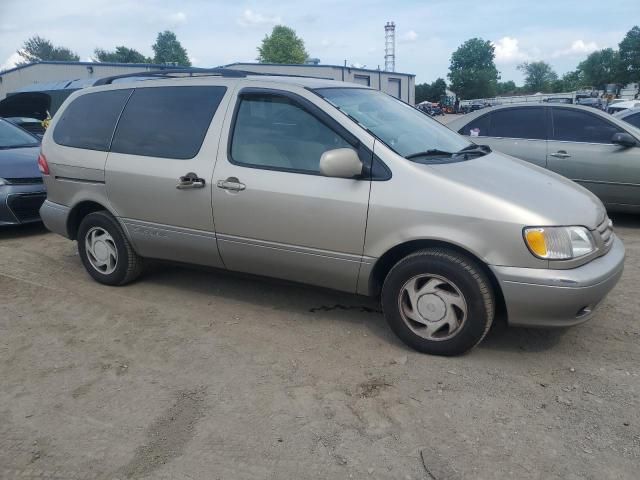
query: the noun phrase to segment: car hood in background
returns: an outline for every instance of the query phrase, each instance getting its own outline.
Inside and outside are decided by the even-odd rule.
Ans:
[[[26,147],[24,148],[0,149],[0,178],[34,178],[42,176],[38,168],[37,161],[39,153],[39,147]]]
[[[519,218],[523,225],[580,225],[593,229],[602,222],[606,212],[600,200],[587,190],[562,176],[531,164],[494,151],[485,156],[454,163],[425,166],[435,175],[460,186],[461,201],[467,201],[477,205],[477,208],[491,209],[490,215],[504,215],[504,221],[515,221]]]

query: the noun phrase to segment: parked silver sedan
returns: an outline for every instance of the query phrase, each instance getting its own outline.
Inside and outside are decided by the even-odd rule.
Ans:
[[[591,108],[570,105],[516,104],[495,107],[466,115],[449,123],[448,127],[461,134],[471,137],[477,143],[486,144],[497,150],[556,172],[575,181],[590,190],[599,197],[610,211],[640,212],[640,129],[615,117]]]

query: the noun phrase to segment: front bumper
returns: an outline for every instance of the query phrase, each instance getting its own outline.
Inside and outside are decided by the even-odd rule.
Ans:
[[[43,184],[30,184],[26,185],[6,185],[0,186],[0,225],[11,225],[38,222],[40,218],[38,213],[40,206],[46,197],[46,192]]]
[[[596,307],[616,284],[622,275],[624,264],[625,250],[621,241],[615,236],[612,247],[608,253],[582,266],[569,270],[536,269],[496,266],[490,266],[501,287],[506,306],[509,324],[516,326],[539,327],[563,327],[575,325],[588,320],[593,316]]]

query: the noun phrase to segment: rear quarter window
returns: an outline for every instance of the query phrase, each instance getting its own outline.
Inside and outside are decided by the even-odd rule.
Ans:
[[[69,104],[56,124],[53,134],[54,142],[61,145],[78,148],[102,151],[108,150],[118,118],[131,92],[131,89],[105,91],[86,94],[78,97]]]
[[[177,159],[189,159],[195,157],[200,149],[212,119],[226,91],[226,87],[218,86],[187,86],[183,87],[157,87],[136,89],[129,100],[119,121],[111,148],[111,152],[144,156]]]
[[[458,133],[463,135],[475,137],[480,136],[489,136],[490,114],[485,114],[473,120],[459,130]]]

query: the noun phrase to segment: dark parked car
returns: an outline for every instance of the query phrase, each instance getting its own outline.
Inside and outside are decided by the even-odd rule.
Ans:
[[[594,108],[602,110],[603,108],[603,103],[601,99],[592,97],[588,97],[586,98],[577,98],[576,100],[576,104],[582,106]]]
[[[7,121],[0,118],[0,225],[18,224],[39,221],[39,209],[46,197],[45,189],[40,171],[38,167],[39,139],[35,136]]]
[[[564,97],[552,97],[545,100],[546,103],[553,103],[568,104],[572,104],[573,102],[574,101],[570,98]]]

